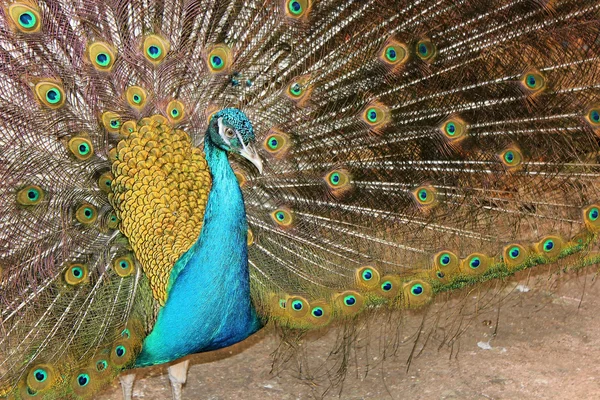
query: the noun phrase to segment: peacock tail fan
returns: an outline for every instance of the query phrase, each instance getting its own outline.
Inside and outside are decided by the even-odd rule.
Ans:
[[[248,227],[248,260],[253,305],[265,326],[282,333],[291,346],[306,332],[337,326],[341,328],[339,353],[346,354],[355,332],[373,316],[383,315],[393,326],[409,313],[435,314],[452,325],[461,315],[434,311],[446,298],[476,290],[498,300],[504,280],[520,271],[576,270],[598,263],[597,234],[600,229],[600,168],[598,164],[600,125],[599,3],[574,1],[242,0],[139,1],[5,0],[0,10],[0,394],[14,398],[88,398],[125,368],[131,367],[169,294],[172,267],[199,237],[212,182],[202,144],[211,117],[222,108],[240,108],[252,123],[265,171],[260,175],[241,157],[229,157],[244,196]]]

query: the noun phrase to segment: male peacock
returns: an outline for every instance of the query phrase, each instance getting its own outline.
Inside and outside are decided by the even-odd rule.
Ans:
[[[520,270],[557,262],[573,270],[600,261],[593,250],[600,227],[599,173],[600,91],[599,2],[567,0],[138,0],[4,0],[0,28],[0,395],[15,399],[87,398],[124,369],[169,362],[188,354],[229,346],[266,325],[301,331],[354,321],[355,316],[386,307],[400,310],[426,306],[436,294],[508,276]],[[186,371],[175,367],[172,376],[177,398]],[[124,391],[130,396],[131,375]]]

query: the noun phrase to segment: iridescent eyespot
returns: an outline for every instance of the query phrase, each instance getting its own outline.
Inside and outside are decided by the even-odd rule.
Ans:
[[[95,69],[106,72],[112,70],[116,58],[114,49],[108,43],[102,42],[94,42],[90,44],[89,43],[87,51],[90,61]]]
[[[302,297],[298,296],[294,296],[288,298],[285,305],[286,315],[290,316],[293,318],[300,318],[305,316],[310,311],[310,307],[308,301]]]
[[[404,295],[403,297],[406,302],[408,307],[419,307],[429,302],[432,298],[432,291],[431,286],[428,282],[421,280],[414,280],[404,283],[403,288]]]
[[[55,381],[57,376],[55,370],[51,365],[47,364],[37,364],[32,367],[29,371],[26,378],[26,384],[28,388],[34,393],[44,390],[52,386]]]
[[[422,285],[420,284],[416,284],[411,287],[411,294],[415,296],[418,296],[422,294],[424,290]]]
[[[393,66],[397,66],[405,63],[408,59],[408,50],[406,45],[397,41],[393,39],[389,39],[386,43],[383,48],[379,57],[384,63]]]
[[[378,128],[374,130],[376,130],[385,126],[389,122],[390,116],[388,108],[382,104],[378,103],[372,103],[365,108],[361,116],[362,120],[367,123],[370,128]]]
[[[263,146],[268,153],[277,158],[283,157],[287,152],[291,144],[289,137],[286,133],[274,128],[269,132],[264,142]]]
[[[181,120],[184,116],[185,115],[184,106],[182,102],[175,100],[173,100],[168,103],[166,111],[167,111],[167,117],[173,122],[177,122]]]
[[[347,192],[351,187],[351,178],[347,170],[340,169],[336,169],[327,173],[324,178],[326,184],[328,188],[333,195],[337,197]]]
[[[99,372],[105,371],[108,367],[108,362],[105,360],[100,360],[96,362],[96,370]]]
[[[226,45],[221,43],[216,45],[212,46],[208,53],[207,58],[207,65],[211,73],[221,73],[229,71],[232,62],[232,58],[231,49]]]
[[[168,41],[162,37],[154,34],[145,37],[143,44],[144,57],[154,64],[158,64],[163,61],[167,54],[170,49],[170,45]]]
[[[536,247],[537,253],[542,255],[546,257],[550,257],[551,258],[559,256],[562,250],[563,246],[563,241],[561,237],[557,236],[547,236],[543,238],[537,243]]]
[[[458,118],[450,118],[443,123],[440,127],[440,129],[446,138],[453,141],[463,138],[466,134],[467,129],[465,122]]]
[[[293,221],[293,216],[291,212],[289,210],[285,209],[277,209],[271,213],[271,216],[276,223],[280,226],[286,228],[291,226]]]
[[[75,216],[77,221],[85,225],[91,225],[96,221],[97,217],[97,211],[96,207],[88,203],[87,203],[80,206],[76,211]]]
[[[103,192],[107,193],[111,193],[112,191],[112,183],[114,178],[113,174],[109,171],[106,172],[100,175],[97,182],[98,186]]]
[[[321,318],[324,314],[324,312],[323,308],[319,307],[315,307],[311,312],[312,316],[317,318]]]
[[[118,257],[113,260],[113,269],[118,276],[123,277],[127,277],[131,275],[135,272],[135,267],[133,259],[130,255],[125,255]]]
[[[20,32],[27,33],[31,33],[38,32],[41,27],[41,14],[39,9],[35,3],[28,4],[18,3],[14,3],[9,5],[8,9],[10,17],[15,26]]]
[[[344,304],[347,306],[353,306],[355,305],[357,301],[355,296],[353,295],[349,295],[344,297]]]
[[[528,91],[533,92],[538,92],[544,89],[546,85],[545,78],[540,72],[536,71],[532,71],[523,75],[522,80],[521,79],[522,84]]]
[[[62,86],[58,83],[50,81],[40,81],[34,86],[34,91],[39,101],[45,106],[52,109],[57,109],[63,106],[65,101],[64,92]]]
[[[104,126],[107,131],[111,133],[120,133],[121,124],[121,119],[119,115],[115,113],[110,111],[105,111],[102,115],[101,119]]]
[[[515,148],[509,148],[498,155],[500,159],[505,166],[511,168],[515,168],[521,165],[523,161],[523,157],[520,151]]]
[[[88,269],[86,265],[77,263],[78,264],[71,264],[67,266],[64,276],[65,281],[68,285],[75,286],[85,282],[88,276]]]
[[[79,374],[77,377],[77,382],[80,387],[84,387],[88,385],[90,381],[90,379],[89,375],[84,373],[85,374]]]
[[[136,109],[141,109],[146,105],[147,95],[146,91],[142,87],[138,86],[131,86],[127,88],[125,95],[127,100],[128,104]],[[116,128],[117,126],[111,125],[112,128]]]
[[[294,309],[296,311],[300,311],[302,310],[304,306],[302,301],[297,300],[292,302],[292,309]]]
[[[583,216],[585,224],[587,228],[594,232],[600,230],[600,205],[596,204],[593,204],[583,209]]]
[[[117,346],[116,345],[115,351],[115,355],[120,358],[121,357],[125,356],[125,355],[127,351],[125,346],[121,345]]]
[[[446,275],[445,274],[444,272],[440,271],[436,271],[436,276],[440,279],[444,279]]]
[[[124,365],[128,363],[132,358],[133,354],[129,346],[131,342],[129,339],[124,339],[115,343],[113,348],[110,354],[110,358],[111,364],[119,367]]]
[[[600,128],[600,107],[596,106],[593,107],[587,111],[587,113],[585,117],[586,121],[595,129]]]
[[[436,201],[436,192],[434,186],[422,186],[415,189],[412,193],[414,198],[418,204],[418,205],[428,207],[432,206]]]
[[[87,160],[94,154],[92,143],[89,139],[82,137],[72,137],[68,143],[68,147],[72,155],[74,155],[77,159],[82,161]]]
[[[432,61],[436,54],[436,47],[429,39],[424,39],[419,41],[416,45],[416,53],[418,57],[425,61]]]
[[[442,272],[446,275],[450,275],[455,274],[459,267],[459,258],[455,253],[448,250],[442,250],[434,255],[433,262],[434,260],[434,269]]]
[[[392,282],[388,281],[386,281],[381,284],[381,288],[384,292],[388,292],[392,290],[393,286]]]
[[[380,277],[379,273],[373,266],[364,266],[356,270],[355,277],[356,282],[358,286],[364,289],[370,290],[375,288],[379,285]]]
[[[527,260],[529,256],[528,252],[524,247],[519,244],[512,244],[504,247],[503,255],[504,263],[510,268],[516,267],[523,264]]]
[[[468,275],[480,275],[486,272],[491,265],[489,257],[483,254],[479,253],[473,253],[464,259],[462,263],[460,268],[462,273]]]
[[[44,198],[45,193],[39,186],[35,185],[28,185],[23,188],[17,192],[17,202],[24,206],[31,206],[39,204]]]
[[[290,86],[290,92],[293,96],[298,97],[303,93],[303,88],[297,83],[295,83]]]
[[[48,376],[47,372],[43,369],[36,369],[33,374],[34,377],[37,382],[45,382]]]
[[[304,16],[309,10],[311,1],[309,0],[287,0],[285,8],[286,14],[288,17],[295,18],[300,18]]]

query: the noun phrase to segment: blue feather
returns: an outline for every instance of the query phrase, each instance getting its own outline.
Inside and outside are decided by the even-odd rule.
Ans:
[[[213,182],[209,195],[202,230],[198,240],[176,263],[170,277],[170,289],[166,304],[160,311],[154,328],[144,341],[142,351],[135,364],[139,367],[168,362],[189,354],[222,348],[243,340],[259,329],[261,325],[250,299],[250,287],[247,260],[247,224],[242,194],[235,176],[229,164],[226,152],[215,146],[207,135],[205,142],[205,151]]]

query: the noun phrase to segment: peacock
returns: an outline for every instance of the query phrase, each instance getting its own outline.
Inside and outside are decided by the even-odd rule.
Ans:
[[[376,313],[423,312],[442,295],[503,280],[519,271],[554,267],[574,271],[600,262],[596,239],[600,228],[600,3],[596,1],[558,0],[2,0],[0,14],[0,397],[15,399],[89,399],[120,374],[125,398],[130,398],[134,375],[125,370],[173,362],[187,355],[228,347],[265,328],[290,336],[349,326]],[[175,400],[180,398],[188,361],[169,367]]]

